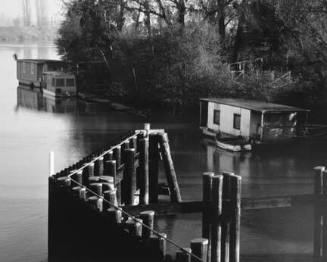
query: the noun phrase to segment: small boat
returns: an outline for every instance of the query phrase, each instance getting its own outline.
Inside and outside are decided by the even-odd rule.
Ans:
[[[200,129],[204,135],[212,137],[216,142],[217,146],[230,151],[248,151],[252,149],[254,145],[261,144],[272,144],[282,142],[296,141],[299,138],[304,138],[308,132],[306,128],[309,110],[304,109],[291,106],[282,105],[252,100],[222,98],[202,98],[200,101]]]
[[[250,142],[241,137],[218,137],[220,138],[215,138],[216,145],[221,148],[227,150],[235,152],[246,151],[250,151],[252,150],[252,146]]]

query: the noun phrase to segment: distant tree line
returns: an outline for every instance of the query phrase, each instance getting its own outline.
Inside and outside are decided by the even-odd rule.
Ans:
[[[57,43],[61,55],[66,59],[78,64],[79,77],[84,90],[96,92],[129,102],[180,107],[197,104],[199,96],[215,96],[252,98],[270,101],[286,102],[299,105],[312,105],[325,96],[327,53],[327,2],[323,0],[251,0],[64,0],[66,16],[60,28]]]

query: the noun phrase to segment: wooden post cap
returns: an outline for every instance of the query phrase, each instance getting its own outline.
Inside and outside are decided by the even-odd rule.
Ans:
[[[108,219],[109,217],[110,222],[117,224],[120,224],[122,221],[122,213],[121,209],[119,209],[111,207],[112,208],[107,209]]]
[[[201,261],[206,262],[208,247],[208,239],[204,238],[196,238],[198,239],[193,239],[191,242],[191,249],[194,256],[192,256],[191,261],[194,262],[198,262],[198,259],[203,260]]]
[[[181,249],[176,251],[176,262],[190,262],[191,260],[191,248],[183,248]]]

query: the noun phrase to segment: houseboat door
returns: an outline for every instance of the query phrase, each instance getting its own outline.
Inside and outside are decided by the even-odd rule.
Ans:
[[[200,127],[207,127],[208,117],[208,101],[206,101],[200,100]]]

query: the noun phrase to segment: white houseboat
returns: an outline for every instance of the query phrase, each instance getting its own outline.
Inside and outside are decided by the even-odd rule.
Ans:
[[[59,97],[76,96],[76,81],[75,77],[72,73],[68,73],[68,63],[58,60],[34,59],[17,59],[17,78],[19,82],[19,85],[26,85],[32,87],[39,87],[43,90],[45,95],[53,97]]]
[[[200,128],[205,135],[214,137],[218,146],[228,150],[234,151],[251,150],[253,144],[272,143],[289,140],[304,136],[306,130],[306,126],[308,118],[309,110],[283,105],[251,100],[220,98],[202,98],[200,101]]]

